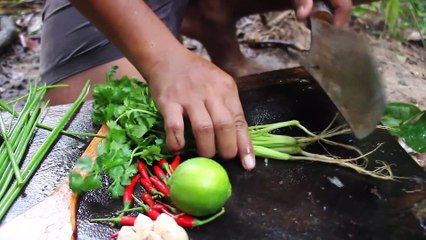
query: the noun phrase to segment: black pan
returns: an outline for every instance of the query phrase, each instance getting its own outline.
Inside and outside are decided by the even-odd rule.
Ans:
[[[425,239],[425,231],[412,208],[426,198],[425,186],[426,174],[406,153],[395,140],[385,130],[376,130],[372,135],[361,141],[356,140],[352,134],[336,139],[343,142],[349,142],[366,152],[383,142],[383,146],[370,157],[395,164],[394,171],[395,175],[415,177],[417,180],[389,181],[379,180],[356,173],[352,170],[328,164],[305,161],[290,162],[259,158],[256,169],[250,172],[244,171],[238,161],[221,162],[229,174],[233,189],[232,196],[225,205],[226,213],[218,219],[206,225],[189,231],[190,238],[195,240],[240,239],[366,239]],[[263,88],[254,88],[244,82],[252,82],[259,79],[265,79],[265,75],[257,75],[238,82],[242,90],[240,95],[249,125],[297,119],[311,131],[319,131],[325,128],[332,120],[338,111],[323,91],[310,77],[296,69],[269,74]],[[104,189],[85,194],[80,198],[78,213],[78,239],[107,239],[117,229],[101,223],[88,223],[89,218],[113,216],[121,207],[121,201],[111,199]],[[340,149],[330,149],[336,154],[344,157],[351,153]],[[323,151],[320,146],[313,146],[309,150],[315,152]],[[343,119],[338,119],[336,125],[344,124]],[[282,80],[283,84],[275,85],[277,79]],[[285,133],[296,134],[296,130]]]

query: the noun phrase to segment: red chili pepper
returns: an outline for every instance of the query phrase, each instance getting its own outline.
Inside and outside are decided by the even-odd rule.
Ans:
[[[181,213],[180,211],[173,207],[169,205],[162,203],[156,203],[150,208],[152,208],[156,210],[161,211],[169,215],[171,215]]]
[[[122,216],[124,215],[126,210],[127,210],[132,206],[133,202],[133,195],[135,187],[140,178],[140,177],[139,173],[132,178],[132,179],[130,184],[125,188],[122,198],[123,204],[123,208],[122,213],[118,216]]]
[[[172,173],[176,168],[177,168],[180,163],[181,160],[180,155],[176,155],[170,166],[171,166]]]
[[[150,217],[152,220],[156,220],[161,213],[161,212],[150,207],[145,204],[141,201],[137,199],[135,199],[141,207],[148,217]]]
[[[133,226],[136,219],[136,216],[118,216],[120,217],[112,218],[105,218],[91,219],[90,222],[109,222],[118,223],[123,226]]]
[[[155,203],[151,195],[147,192],[143,192],[141,196],[142,201],[146,203],[151,209]]]
[[[139,172],[143,179],[149,179],[149,177],[150,177],[147,169],[145,164],[141,161],[139,161],[137,165],[138,169]]]
[[[159,216],[161,213],[161,212],[151,208],[146,211],[146,215],[152,219],[152,220],[156,220]]]
[[[150,179],[151,181],[154,185],[157,190],[166,196],[168,196],[170,192],[169,187],[163,182],[157,178],[155,177],[151,177]]]
[[[167,178],[165,173],[159,166],[155,165],[154,167],[153,165],[153,168],[155,175],[165,183],[167,182]]]
[[[150,179],[141,178],[140,180],[141,184],[145,190],[149,193],[153,195],[162,195],[164,194],[158,191],[158,190],[154,188],[154,186],[151,181]]]
[[[193,217],[186,214],[178,214],[174,216],[174,218],[177,224],[183,227],[188,227],[186,228],[200,226],[205,224],[214,220],[224,213],[225,212],[223,208],[222,207],[221,211],[210,217],[205,219],[198,219]]]
[[[164,210],[168,211],[167,207],[164,205],[159,203],[155,203],[151,208],[158,211],[162,211]]]
[[[111,234],[111,238],[117,238],[119,234],[119,232],[114,232],[116,233]]]
[[[167,171],[167,170],[169,166],[169,165],[166,159],[162,158],[164,159],[160,159],[157,163],[158,166]]]
[[[158,166],[164,170],[165,172],[166,170],[167,175],[171,175],[172,169],[171,171],[171,166],[166,159],[161,159],[157,162],[157,166]]]
[[[123,195],[122,199],[124,203],[128,202],[133,203],[133,196],[132,196],[134,192],[135,187],[141,176],[138,174],[132,178],[132,179],[129,185],[127,186],[126,187],[124,192]]]

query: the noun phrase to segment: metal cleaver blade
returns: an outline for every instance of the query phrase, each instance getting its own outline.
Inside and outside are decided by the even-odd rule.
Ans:
[[[336,27],[332,24],[333,20],[333,16],[326,5],[319,1],[315,1],[313,12],[310,18],[311,30],[311,43],[309,51],[303,53],[299,53],[299,59],[301,64],[314,78],[328,95],[350,126],[356,138],[361,139],[366,137],[375,129],[383,114],[385,106],[385,96],[382,81],[367,41],[356,33],[352,31]]]

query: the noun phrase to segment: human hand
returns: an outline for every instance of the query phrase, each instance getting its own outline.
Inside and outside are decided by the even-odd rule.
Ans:
[[[184,48],[175,51],[168,56],[166,61],[156,65],[149,71],[147,78],[153,98],[164,118],[165,122],[166,140],[168,147],[171,151],[179,151],[185,146],[183,116],[187,116],[190,120],[197,147],[198,155],[206,157],[213,157],[217,151],[222,158],[227,159],[233,158],[238,154],[245,169],[250,170],[255,167],[255,157],[248,132],[248,128],[238,94],[238,90],[233,78],[208,61]]]
[[[333,7],[335,12],[334,15],[334,20],[335,26],[340,27],[346,27],[349,21],[352,8],[352,0],[330,0],[330,2]],[[298,20],[303,21],[310,15],[313,7],[313,0],[295,0],[296,11],[296,15],[298,19]]]

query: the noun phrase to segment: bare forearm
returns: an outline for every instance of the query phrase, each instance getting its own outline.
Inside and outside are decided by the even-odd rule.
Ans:
[[[167,60],[168,54],[182,48],[181,44],[177,40],[162,22],[142,0],[122,0],[118,1],[112,0],[71,0],[72,4],[102,32],[112,43],[116,45],[144,76],[150,76],[150,70],[157,65]]]

